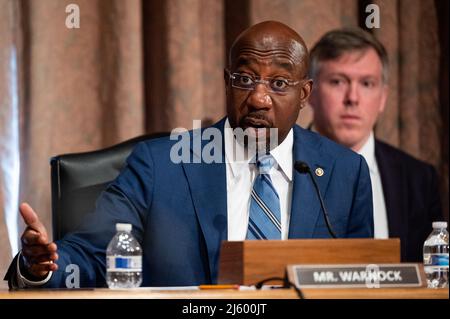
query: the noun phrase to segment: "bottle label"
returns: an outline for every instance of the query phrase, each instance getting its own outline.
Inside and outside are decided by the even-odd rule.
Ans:
[[[138,271],[142,271],[142,257],[140,256],[108,256],[107,259],[107,271],[112,272],[121,272]]]
[[[449,265],[449,254],[433,254],[427,257],[430,259],[426,260],[426,265],[427,266],[444,266],[448,267]]]

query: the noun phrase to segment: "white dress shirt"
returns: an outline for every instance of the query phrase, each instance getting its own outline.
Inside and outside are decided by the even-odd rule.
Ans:
[[[227,206],[228,240],[233,241],[245,240],[248,227],[250,201],[252,186],[257,174],[255,165],[250,163],[254,154],[249,154],[246,160],[236,160],[232,155],[243,151],[244,147],[236,141],[229,123],[228,119],[226,119],[224,130],[226,169],[227,197]],[[290,212],[291,207],[293,168],[293,130],[291,129],[284,141],[270,152],[278,164],[273,167],[270,172],[270,176],[273,184],[280,198],[281,220],[281,239],[288,239]],[[232,151],[234,146],[236,151]]]
[[[364,157],[368,165],[370,174],[372,188],[373,198],[374,226],[374,238],[384,239],[389,237],[389,233],[387,215],[386,208],[381,179],[378,167],[375,156],[375,141],[373,131],[366,142],[358,152],[358,153]]]

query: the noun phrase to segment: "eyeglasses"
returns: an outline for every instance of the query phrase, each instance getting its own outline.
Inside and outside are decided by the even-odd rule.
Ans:
[[[283,95],[288,93],[295,86],[301,82],[299,81],[293,81],[282,77],[268,78],[260,78],[262,77],[241,73],[231,73],[227,71],[229,74],[231,81],[232,87],[245,90],[254,90],[258,83],[263,84],[267,87],[268,91],[277,94]]]

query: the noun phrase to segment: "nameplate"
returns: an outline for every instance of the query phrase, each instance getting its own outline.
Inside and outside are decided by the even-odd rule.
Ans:
[[[346,264],[322,265],[288,265],[288,276],[290,281],[300,288],[376,288],[399,287],[423,287],[424,279],[420,264],[401,263],[403,264],[354,264],[350,265]]]

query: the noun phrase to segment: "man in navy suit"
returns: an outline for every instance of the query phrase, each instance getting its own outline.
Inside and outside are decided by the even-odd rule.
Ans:
[[[374,212],[374,230],[376,238],[398,237],[401,241],[401,255],[403,261],[416,262],[422,260],[422,248],[425,240],[431,231],[432,221],[441,220],[442,216],[436,172],[432,166],[416,159],[400,150],[378,140],[374,136],[373,130],[379,115],[384,111],[388,87],[388,59],[384,47],[374,36],[360,29],[344,29],[330,31],[321,38],[311,51],[310,58],[310,75],[313,79],[315,86],[309,100],[314,111],[313,130],[363,155],[368,163],[372,183]]]
[[[119,222],[133,224],[133,232],[143,249],[143,286],[165,286],[196,285],[217,282],[220,243],[224,240],[244,240],[248,238],[249,210],[253,181],[258,178],[253,159],[264,146],[269,146],[268,155],[277,163],[270,171],[271,191],[276,190],[280,210],[278,239],[299,238],[323,238],[330,237],[311,178],[294,170],[295,160],[307,163],[316,178],[328,210],[331,224],[338,237],[373,237],[371,184],[367,164],[361,156],[329,140],[295,125],[298,113],[308,99],[313,83],[307,77],[308,51],[301,37],[294,31],[281,23],[268,21],[258,24],[244,31],[232,45],[227,68],[224,73],[227,101],[227,117],[209,128],[196,130],[181,134],[176,138],[163,138],[141,143],[135,148],[120,176],[104,191],[97,201],[96,209],[79,229],[55,243],[49,243],[46,231],[29,205],[21,204],[20,210],[27,227],[22,237],[22,250],[10,268],[9,279],[12,286],[64,287],[66,276],[64,269],[69,264],[79,265],[82,286],[105,286],[105,248],[115,232],[115,224]],[[236,138],[243,129],[248,134],[242,139]],[[189,142],[188,153],[184,152],[183,140]],[[237,150],[247,152],[244,158],[237,157]]]

